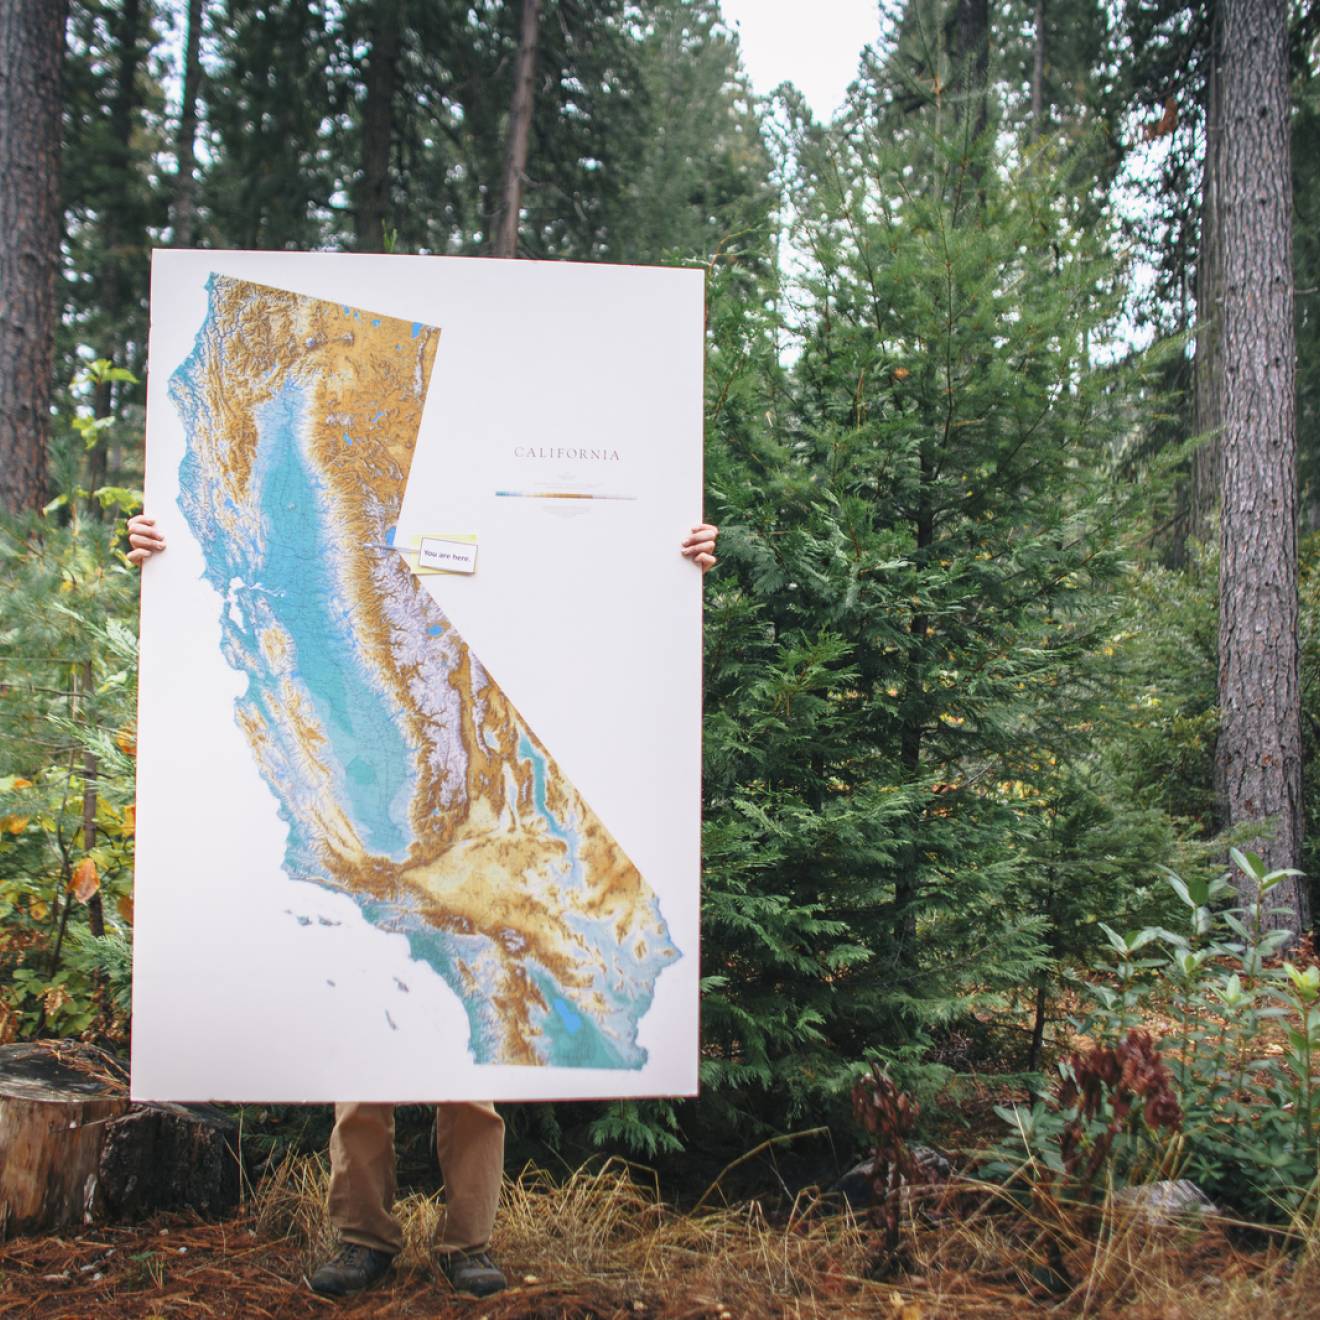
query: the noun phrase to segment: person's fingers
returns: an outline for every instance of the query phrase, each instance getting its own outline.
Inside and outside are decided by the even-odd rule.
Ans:
[[[694,525],[686,538],[684,544],[690,544],[697,541],[713,541],[717,538],[719,529],[713,525],[707,524]]]
[[[700,567],[703,574],[707,572],[717,564],[717,557],[712,554],[701,554],[694,560]]]
[[[131,548],[127,555],[129,562],[139,568],[155,553],[163,551],[165,547],[165,540],[156,528],[154,519],[140,514],[130,519],[127,524],[128,540]]]

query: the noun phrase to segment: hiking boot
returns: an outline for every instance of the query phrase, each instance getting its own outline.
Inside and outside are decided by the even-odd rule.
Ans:
[[[394,1258],[391,1253],[352,1243],[343,1243],[333,1257],[318,1267],[309,1280],[311,1288],[317,1293],[330,1296],[341,1296],[360,1291],[376,1283],[389,1269]]]
[[[456,1291],[478,1297],[488,1296],[504,1289],[507,1285],[507,1279],[485,1251],[465,1252],[460,1251],[446,1254],[440,1258],[440,1268]]]

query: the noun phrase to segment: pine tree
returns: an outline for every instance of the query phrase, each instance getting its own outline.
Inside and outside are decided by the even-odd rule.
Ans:
[[[176,133],[176,167],[172,215],[173,240],[176,246],[191,247],[194,240],[196,213],[196,148],[198,103],[202,75],[200,53],[204,15],[203,0],[188,0],[183,52],[180,113]]]
[[[675,257],[709,261],[718,254],[764,263],[770,253],[776,198],[771,179],[772,165],[749,84],[739,68],[737,41],[720,26],[718,5],[712,0],[662,0],[647,7],[645,30],[638,37],[640,132],[619,154],[631,161],[609,224],[609,235],[603,254],[619,261],[655,261]]]
[[[875,63],[839,130],[799,125],[793,186],[811,265],[801,306],[802,354],[791,371],[748,384],[730,362],[766,362],[774,332],[751,315],[712,308],[712,485],[727,577],[710,599],[707,758],[706,1048],[708,1081],[768,1087],[793,1112],[828,1095],[853,1061],[870,1055],[914,1061],[937,1028],[982,992],[1036,982],[1081,945],[1093,909],[1075,892],[1091,847],[1103,841],[1117,859],[1089,898],[1121,902],[1136,856],[1169,836],[1160,814],[1104,802],[1089,730],[1107,677],[1101,657],[1116,620],[1111,592],[1120,568],[1120,496],[1106,462],[1130,428],[1143,385],[1128,368],[1095,366],[1086,347],[1115,312],[1111,267],[1086,202],[1067,189],[1068,169],[1009,163],[936,95],[904,103],[905,85],[881,88]]]
[[[1156,163],[1130,172],[1128,185],[1139,199],[1140,217],[1130,225],[1155,272],[1151,292],[1133,308],[1137,322],[1158,336],[1196,332],[1194,356],[1168,359],[1167,389],[1182,399],[1163,424],[1151,428],[1146,445],[1151,453],[1201,435],[1203,442],[1184,463],[1184,477],[1169,508],[1152,508],[1151,521],[1170,564],[1189,563],[1189,541],[1207,537],[1218,498],[1218,428],[1221,422],[1219,390],[1222,368],[1218,355],[1220,269],[1218,235],[1217,149],[1222,139],[1219,88],[1221,36],[1217,17],[1219,6],[1197,0],[1158,0],[1158,4],[1128,3],[1123,7],[1121,32],[1128,55],[1116,66],[1120,100],[1138,108],[1145,122],[1122,149],[1129,155],[1146,155]],[[1122,134],[1121,120],[1115,124],[1115,136]]]
[[[366,67],[362,133],[361,169],[355,185],[354,223],[357,250],[369,252],[384,251],[386,220],[390,213],[390,161],[396,135],[395,120],[399,89],[399,61],[406,7],[403,0],[375,0],[370,13],[370,44]]]
[[[522,0],[518,45],[514,69],[514,85],[506,131],[506,152],[502,176],[500,205],[493,227],[492,255],[508,258],[516,257],[522,197],[527,168],[530,134],[534,108],[537,56],[541,32],[542,0]]]
[[[636,162],[635,144],[649,127],[643,113],[633,9],[621,0],[547,0],[541,21],[537,55],[538,76],[531,121],[528,163],[521,202],[524,216],[519,235],[520,247],[527,257],[600,259],[609,248],[611,227]],[[489,211],[493,222],[498,210],[499,192],[491,190]],[[497,163],[503,170],[505,137],[501,133]],[[509,70],[516,47],[510,44]]]
[[[139,449],[146,353],[149,252],[168,220],[167,193],[158,180],[154,161],[168,151],[159,65],[154,57],[161,39],[161,12],[153,0],[136,0],[114,9],[77,0],[70,12],[68,51],[65,62],[64,145],[62,183],[66,240],[70,258],[63,290],[65,309],[57,380],[72,379],[87,352],[128,372],[104,377],[94,386],[93,409],[102,425],[91,437],[81,484],[93,490],[119,479],[117,454]],[[101,516],[100,502],[90,501],[91,515]]]
[[[338,162],[334,158],[336,112],[341,111],[345,82],[350,79],[352,53],[340,50],[322,4],[297,0],[227,0],[215,24],[215,68],[204,84],[204,115],[213,163],[203,176],[200,190],[207,242],[224,248],[314,250],[329,236]]]

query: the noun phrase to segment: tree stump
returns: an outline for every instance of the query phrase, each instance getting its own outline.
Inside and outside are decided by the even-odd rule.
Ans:
[[[135,1216],[166,1209],[190,1209],[212,1215],[231,1211],[238,1203],[239,1173],[235,1125],[217,1109],[206,1107],[131,1103],[122,1066],[102,1050],[76,1042],[41,1042],[0,1047],[0,1241],[13,1234],[57,1230],[105,1219]]]

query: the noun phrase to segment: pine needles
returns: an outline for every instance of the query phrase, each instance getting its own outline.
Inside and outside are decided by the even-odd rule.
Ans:
[[[1267,1231],[1224,1221],[1162,1226],[1132,1207],[1075,1205],[1042,1194],[1025,1205],[996,1184],[962,1180],[940,1188],[916,1188],[906,1201],[896,1253],[884,1252],[884,1234],[866,1218],[828,1208],[814,1192],[803,1193],[786,1217],[753,1201],[684,1213],[662,1201],[652,1177],[621,1160],[608,1160],[557,1179],[531,1165],[507,1183],[493,1250],[510,1277],[510,1291],[480,1303],[452,1295],[434,1265],[429,1246],[442,1222],[442,1198],[412,1193],[399,1204],[407,1243],[393,1275],[377,1289],[332,1309],[335,1315],[361,1320],[401,1317],[652,1317],[656,1320],[737,1320],[880,1317],[884,1320],[959,1320],[1044,1314],[1148,1320],[1278,1320],[1312,1314],[1320,1275],[1320,1214],[1312,1203],[1285,1228]],[[243,1217],[211,1226],[163,1218],[143,1227],[100,1227],[79,1238],[19,1239],[0,1248],[0,1315],[94,1320],[160,1316],[305,1317],[328,1314],[332,1305],[308,1292],[302,1275],[331,1241],[324,1213],[327,1168],[320,1158],[289,1158],[259,1185]],[[880,1263],[891,1271],[883,1281],[872,1276]]]

